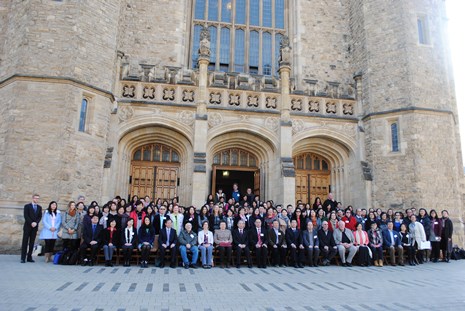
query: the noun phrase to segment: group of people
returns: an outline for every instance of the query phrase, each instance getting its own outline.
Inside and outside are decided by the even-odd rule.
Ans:
[[[158,251],[157,265],[162,268],[168,260],[171,267],[176,267],[179,252],[184,268],[198,268],[199,254],[202,268],[208,269],[213,266],[213,256],[216,249],[219,259],[218,266],[228,267],[233,263],[238,268],[245,263],[252,268],[252,254],[258,268],[266,268],[270,263],[274,266],[288,265],[300,268],[306,266],[329,265],[338,253],[342,266],[350,266],[356,262],[360,266],[382,266],[385,261],[384,254],[388,255],[391,265],[404,265],[405,254],[410,265],[422,264],[426,261],[438,262],[442,255],[442,261],[449,262],[452,245],[453,226],[446,209],[439,214],[433,209],[429,213],[424,209],[407,209],[405,213],[389,209],[385,212],[380,209],[353,209],[352,205],[344,209],[331,195],[323,202],[317,197],[313,205],[297,202],[296,206],[290,205],[284,207],[271,201],[263,202],[248,189],[246,195],[233,194],[229,199],[221,192],[208,196],[205,204],[198,211],[193,205],[185,209],[174,199],[170,202],[159,199],[153,202],[148,196],[141,198],[134,196],[128,203],[119,196],[100,207],[95,200],[87,207],[83,195],[76,202],[70,201],[64,213],[59,211],[57,202],[51,201],[43,214],[38,195],[32,196],[32,203],[24,206],[24,224],[21,262],[33,262],[32,251],[40,221],[44,222],[39,237],[45,241],[45,262],[51,261],[57,239],[62,239],[64,251],[75,253],[81,265],[94,265],[99,250],[103,250],[106,266],[113,266],[113,256],[118,248],[121,252],[125,266],[130,266],[134,250],[140,253],[140,267],[148,267],[151,252]]]

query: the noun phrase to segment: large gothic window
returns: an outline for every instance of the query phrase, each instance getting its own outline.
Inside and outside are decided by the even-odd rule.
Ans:
[[[195,69],[198,65],[198,54],[200,31],[204,25],[210,30],[211,52],[209,70],[228,72],[237,72],[266,75],[276,75],[278,70],[279,44],[286,31],[286,18],[285,13],[287,0],[194,0],[193,19],[191,42],[191,66]]]

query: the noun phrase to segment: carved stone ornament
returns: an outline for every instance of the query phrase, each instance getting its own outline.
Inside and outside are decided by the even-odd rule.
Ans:
[[[311,100],[308,105],[309,105],[309,112],[319,112],[320,110],[320,105],[319,101]]]
[[[334,102],[330,102],[326,103],[326,112],[329,113],[335,114],[336,112],[336,103]]]
[[[194,97],[195,93],[193,90],[189,90],[185,89],[187,90],[183,90],[182,101],[185,102],[192,102],[194,101]]]
[[[163,97],[162,95],[163,100],[172,101],[175,99],[175,90],[171,88],[166,88],[164,89],[163,90]]]
[[[292,128],[293,134],[295,134],[301,132],[304,128],[304,124],[302,120],[298,119],[293,119],[292,122]]]
[[[343,106],[343,113],[346,115],[353,115],[354,109],[352,104],[350,103],[344,103]]]
[[[123,106],[118,109],[118,116],[120,123],[123,122],[124,122],[132,118],[134,114],[134,109],[130,106]]]
[[[240,104],[240,94],[230,94],[229,97],[229,105],[234,106],[239,106]]]
[[[278,129],[279,125],[279,119],[274,117],[269,117],[265,119],[265,126],[269,129],[273,131],[276,131]]]
[[[216,112],[208,115],[208,123],[210,127],[214,127],[223,123],[223,118],[220,113],[216,113]]]
[[[302,109],[302,100],[300,99],[292,99],[291,102],[291,109],[294,111],[301,111]]]
[[[194,121],[194,114],[193,112],[184,110],[180,112],[178,118],[180,122],[186,125],[192,125]]]
[[[199,57],[204,57],[209,58],[211,53],[210,44],[210,33],[208,29],[209,28],[203,27],[200,33],[200,43],[198,53],[199,51]]]
[[[122,96],[128,98],[133,98],[135,95],[135,86],[133,85],[124,85],[123,87],[123,91]]]
[[[267,97],[266,100],[266,108],[272,109],[276,109],[277,105],[277,98],[275,97]]]
[[[290,65],[291,63],[291,50],[289,38],[288,36],[283,36],[280,43],[280,65]]]
[[[214,93],[210,93],[210,101],[209,99],[210,104],[214,104],[219,105],[221,104],[221,93],[216,92]]]
[[[250,107],[258,107],[259,105],[259,100],[258,96],[254,95],[249,95],[248,98],[247,106]]]
[[[152,87],[145,86],[143,90],[143,98],[145,99],[149,98],[150,99],[154,99],[155,97],[155,89],[156,88]]]

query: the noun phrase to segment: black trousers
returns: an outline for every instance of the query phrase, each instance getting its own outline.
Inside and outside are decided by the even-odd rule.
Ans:
[[[272,264],[275,265],[281,265],[285,264],[287,249],[277,245],[277,247],[276,248],[272,247],[270,247],[272,254]]]
[[[150,252],[150,251],[152,247],[151,245],[146,245],[142,244],[140,249],[141,253],[141,261],[147,261],[147,263],[149,258]],[[131,250],[132,252],[132,249]]]
[[[87,248],[89,248],[91,249],[91,253],[90,260],[95,261],[96,259],[99,248],[99,244],[98,243],[93,245],[88,244],[84,242],[80,245],[79,250],[80,256],[80,260],[83,261],[86,256],[86,252]]]
[[[130,262],[131,260],[132,255],[133,251],[133,245],[128,246],[124,245],[123,244],[122,249],[124,260],[126,262]]]
[[[325,248],[320,248],[320,249],[322,256],[322,260],[324,260],[331,261],[334,256],[336,255],[337,251],[337,249],[329,247],[328,250],[324,249]]]
[[[165,258],[166,250],[169,249],[170,251],[170,261],[171,265],[174,265],[176,262],[177,250],[177,246],[175,246],[172,248],[165,248],[162,246],[160,246],[160,262],[163,266],[165,263]]]
[[[31,259],[34,246],[35,239],[38,231],[38,226],[32,228],[30,225],[24,224],[23,230],[22,249],[21,254],[21,258],[22,260],[26,260],[26,253],[28,259]]]
[[[246,257],[248,265],[249,265],[253,264],[251,263],[250,250],[248,246],[243,247],[245,248],[241,248],[238,246],[236,246],[235,251],[234,249],[236,256],[236,265],[240,265],[241,263],[241,257],[242,253],[244,253]]]
[[[291,262],[293,265],[297,265],[300,264],[299,248],[294,248],[291,246],[288,247],[289,250]]]
[[[431,260],[437,260],[439,259],[440,251],[440,242],[434,241],[435,242],[431,242],[432,249],[431,256]]]
[[[267,247],[261,246],[263,247],[255,247],[254,251],[257,259],[257,263],[258,267],[266,267],[266,264],[268,253]]]
[[[307,264],[310,265],[317,265],[318,263],[319,258],[320,250],[317,246],[317,248],[313,247],[309,247],[305,250],[300,250],[301,257],[300,262],[303,263],[305,262],[305,255],[307,258]]]
[[[45,248],[44,252],[47,253],[53,253],[56,240],[57,239],[45,239]]]
[[[220,255],[220,261],[222,265],[224,264],[229,265],[231,261],[232,247],[228,247],[218,246],[218,248]],[[227,256],[226,261],[225,263],[224,259],[225,252]]]
[[[80,239],[63,239],[63,249],[74,250],[80,248],[79,242],[80,244]]]

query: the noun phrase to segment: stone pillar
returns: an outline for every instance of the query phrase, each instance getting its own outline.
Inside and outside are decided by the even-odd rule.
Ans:
[[[289,44],[289,39],[285,36],[282,40],[280,46],[280,65],[279,72],[281,80],[281,107],[280,105],[281,116],[279,132],[280,134],[280,143],[279,152],[282,174],[282,179],[279,187],[282,194],[277,196],[283,204],[295,204],[295,171],[292,159],[292,121],[290,117],[290,83],[291,61],[291,48]]]
[[[194,131],[194,139],[193,143],[194,155],[193,175],[192,186],[192,204],[198,208],[203,204],[209,191],[209,179],[207,175],[206,158],[207,147],[208,117],[206,108],[208,96],[207,88],[208,74],[208,65],[210,61],[210,40],[208,28],[203,28],[200,35],[199,60],[199,79],[197,107],[195,118]]]

